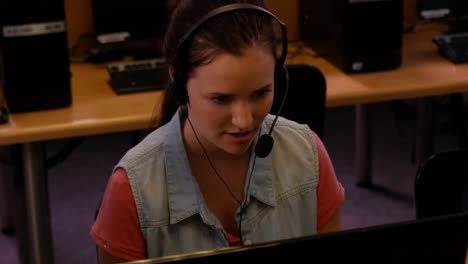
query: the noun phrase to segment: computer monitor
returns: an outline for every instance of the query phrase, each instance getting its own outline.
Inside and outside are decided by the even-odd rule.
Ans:
[[[449,33],[460,32],[468,32],[468,0],[417,0],[417,10],[419,17],[425,20],[434,20],[447,21],[449,24]]]
[[[153,264],[159,263],[184,264],[207,264],[256,262],[265,263],[332,263],[387,264],[442,263],[455,263],[464,264],[467,256],[468,236],[468,212],[407,221],[362,228],[351,229],[338,232],[286,240],[275,241],[267,243],[191,253],[137,261],[126,263]]]
[[[94,28],[97,36],[113,34],[126,34],[129,40],[141,40],[160,36],[164,33],[167,23],[166,0],[92,0]]]
[[[93,20],[95,34],[97,42],[102,46],[107,46],[106,50],[113,49],[117,49],[123,55],[135,55],[136,52],[142,58],[158,57],[161,55],[162,41],[168,23],[169,17],[167,10],[166,0],[92,0]]]

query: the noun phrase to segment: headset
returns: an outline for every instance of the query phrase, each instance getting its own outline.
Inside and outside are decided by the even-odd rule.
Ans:
[[[202,25],[212,18],[226,13],[241,10],[248,10],[255,11],[266,14],[273,18],[280,25],[282,37],[282,51],[280,56],[276,58],[275,67],[275,80],[280,80],[279,75],[284,75],[286,78],[286,90],[282,102],[275,118],[269,130],[268,134],[263,134],[259,139],[255,148],[255,152],[257,156],[263,158],[269,155],[272,149],[274,141],[271,134],[286,99],[288,88],[288,73],[285,65],[288,49],[287,29],[285,24],[277,17],[269,11],[257,5],[244,3],[232,3],[216,8],[205,15],[196,23],[180,38],[177,46],[173,68],[173,73],[169,83],[171,91],[179,104],[184,105],[188,103],[188,94],[186,86],[187,78],[187,73],[182,70],[183,66],[181,62],[181,57],[187,54],[185,44],[194,33]]]

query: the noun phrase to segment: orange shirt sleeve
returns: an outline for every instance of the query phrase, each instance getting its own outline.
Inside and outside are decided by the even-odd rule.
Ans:
[[[335,173],[334,168],[328,153],[322,141],[316,133],[312,132],[316,142],[319,162],[319,182],[317,190],[317,229],[325,225],[334,214],[340,207],[344,200],[344,188],[338,180]]]
[[[145,241],[141,231],[136,206],[125,169],[118,168],[114,173],[109,180],[101,203],[99,212],[95,222],[91,230],[91,235],[98,246],[113,256],[129,260],[134,260],[145,259],[147,255]]]

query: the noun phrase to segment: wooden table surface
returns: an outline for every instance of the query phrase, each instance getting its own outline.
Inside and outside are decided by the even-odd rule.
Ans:
[[[116,95],[107,82],[109,78],[105,68],[105,64],[72,63],[70,68],[72,73],[72,106],[66,108],[15,114],[11,114],[9,124],[0,125],[0,145],[21,143],[134,130],[149,128],[155,107],[159,107],[161,98],[161,92],[148,92],[123,95]],[[312,64],[319,68],[324,73],[327,83],[327,107],[335,107],[378,102],[400,99],[406,99],[460,92],[468,90],[468,64],[455,65],[437,54],[435,45],[431,41],[432,36],[441,33],[441,26],[424,25],[417,28],[416,33],[409,33],[404,36],[402,65],[399,69],[372,73],[346,74],[322,58],[314,56],[314,52],[299,43],[291,43],[287,63],[304,64]]]

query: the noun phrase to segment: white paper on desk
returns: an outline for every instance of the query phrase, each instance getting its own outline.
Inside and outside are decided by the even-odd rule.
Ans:
[[[426,10],[425,10],[421,12],[421,16],[426,19],[440,18],[446,16],[450,14],[450,9],[446,8],[440,8],[442,9]]]
[[[54,33],[65,32],[65,21],[54,21],[52,22],[36,23],[16,25],[8,25],[3,27],[3,36],[6,38],[20,37],[31,36],[42,35]]]

